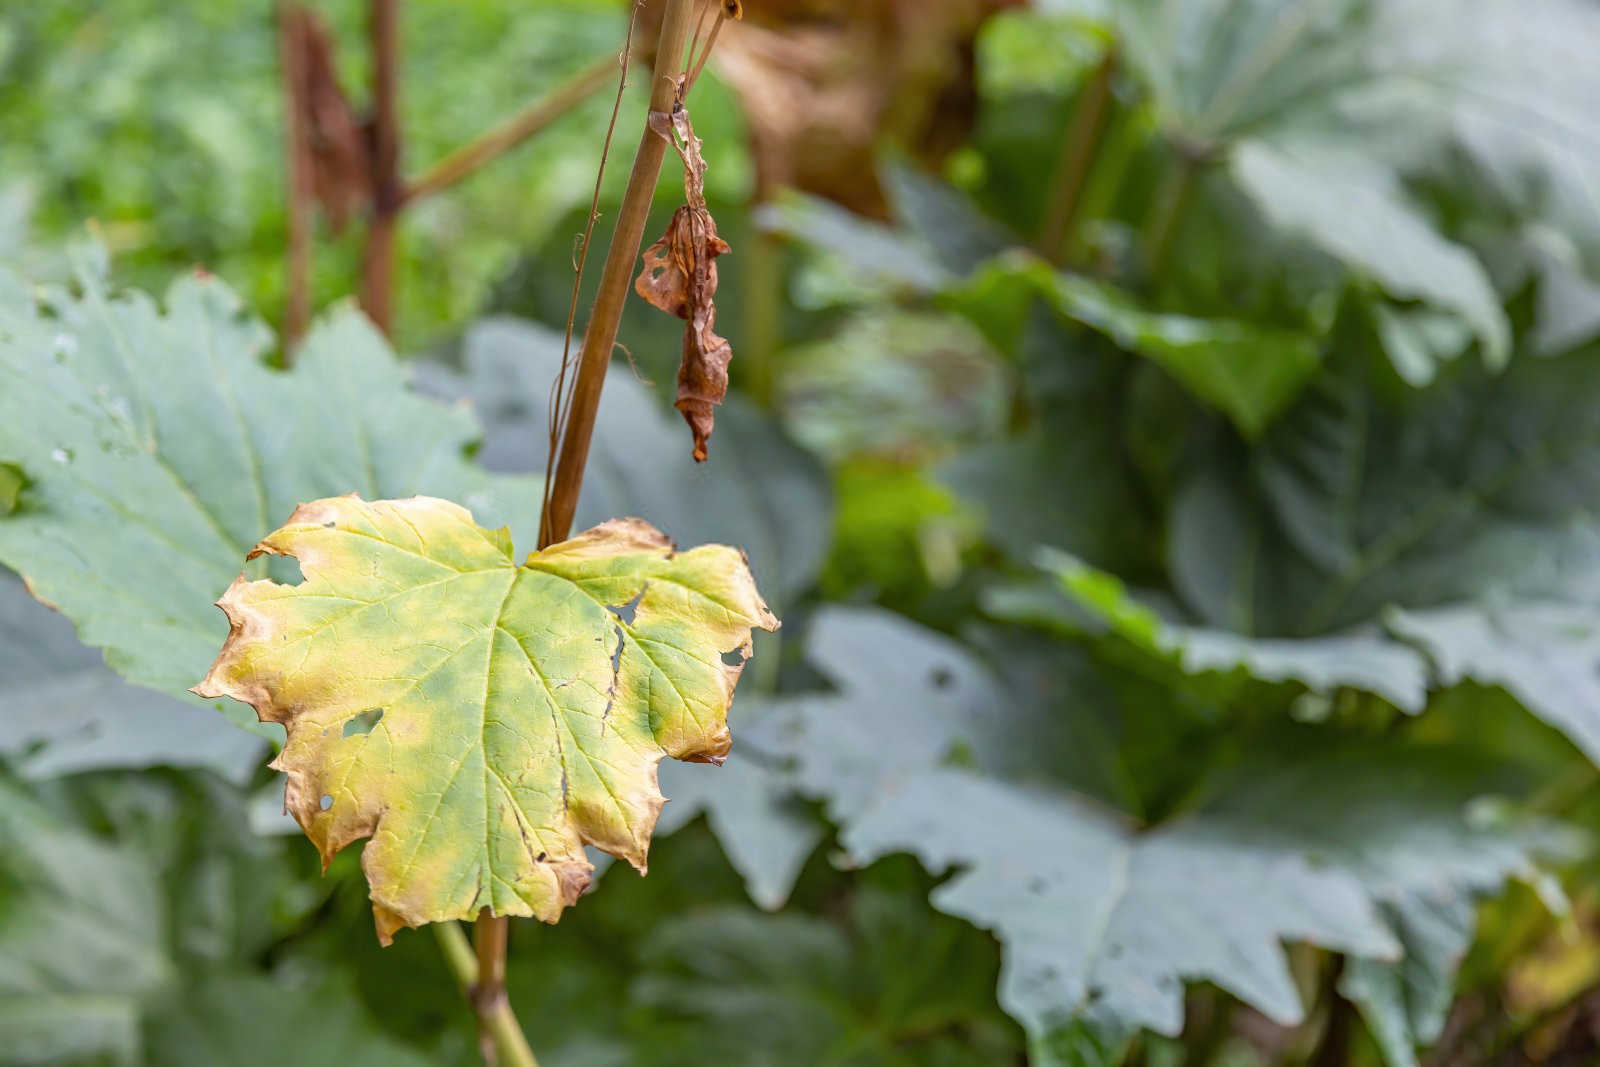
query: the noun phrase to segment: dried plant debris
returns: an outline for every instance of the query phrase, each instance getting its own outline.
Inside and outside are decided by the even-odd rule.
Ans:
[[[653,306],[686,320],[675,405],[690,426],[694,439],[693,454],[696,462],[707,459],[707,442],[714,429],[714,407],[722,402],[727,392],[731,345],[714,331],[716,312],[714,300],[719,281],[715,258],[731,250],[719,236],[704,195],[704,161],[701,142],[694,134],[687,109],[680,106],[670,116],[656,111],[650,115],[651,128],[674,145],[684,164],[686,203],[675,211],[664,235],[643,253],[644,267],[635,284],[636,291]]]
[[[334,231],[340,231],[349,218],[365,209],[371,190],[371,163],[368,139],[363,122],[342,89],[337,75],[333,36],[313,11],[295,5],[284,12],[284,47],[290,105],[301,117],[298,128],[304,140],[303,149],[310,158],[312,185]]]

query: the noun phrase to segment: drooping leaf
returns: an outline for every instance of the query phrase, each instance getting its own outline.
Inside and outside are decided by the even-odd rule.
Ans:
[[[685,320],[676,405],[693,433],[693,456],[698,463],[706,461],[708,440],[714,428],[714,408],[725,399],[732,351],[728,341],[714,332],[717,310],[714,302],[718,284],[717,257],[732,250],[717,233],[716,222],[707,205],[704,187],[705,161],[700,140],[694,133],[687,109],[679,104],[669,118],[652,113],[651,130],[674,146],[684,165],[685,204],[675,211],[664,235],[643,253],[644,266],[635,283],[636,292],[653,306]]]
[[[776,629],[737,550],[711,545],[678,554],[660,533],[639,520],[615,520],[514,563],[508,532],[483,530],[459,505],[431,498],[367,503],[353,496],[307,503],[251,552],[296,558],[307,580],[297,586],[238,578],[219,603],[231,623],[229,639],[197,693],[251,703],[262,721],[284,724],[289,740],[273,766],[289,773],[285,804],[328,861],[351,840],[371,837],[362,854],[381,940],[402,926],[475,916],[481,908],[553,922],[588,884],[592,868],[582,849],[592,844],[644,870],[650,837],[663,800],[655,779],[661,757],[718,762],[732,743],[725,720],[753,628]]]
[[[1308,239],[1350,268],[1370,276],[1396,299],[1424,301],[1429,307],[1450,312],[1482,342],[1485,360],[1493,367],[1503,367],[1510,354],[1510,327],[1485,269],[1469,250],[1440,236],[1414,206],[1406,203],[1386,173],[1373,173],[1354,161],[1296,157],[1265,145],[1247,142],[1234,151],[1229,173],[1255,199],[1272,224]],[[1400,336],[1387,333],[1384,345],[1397,369],[1413,385],[1425,385],[1448,355],[1421,360]]]
[[[15,578],[0,571],[0,749],[23,778],[36,779],[94,769],[165,765],[208,769],[233,782],[243,782],[260,763],[267,743],[234,728],[211,711],[124,682],[104,664],[100,654],[77,641],[69,621],[30,598]]]
[[[262,362],[270,337],[222,284],[196,275],[180,279],[168,292],[164,311],[142,293],[111,296],[101,278],[86,271],[78,295],[54,289],[30,290],[7,274],[0,282],[0,459],[17,465],[31,482],[16,512],[0,518],[0,561],[26,577],[33,592],[72,618],[84,643],[106,649],[107,664],[131,681],[181,696],[204,671],[226,629],[209,605],[236,574],[243,555],[301,501],[356,490],[374,498],[436,492],[460,500],[493,522],[512,521],[531,540],[540,492],[532,480],[488,475],[466,461],[462,451],[477,435],[470,416],[411,395],[389,348],[354,309],[338,310],[305,340],[292,372],[273,371]]]

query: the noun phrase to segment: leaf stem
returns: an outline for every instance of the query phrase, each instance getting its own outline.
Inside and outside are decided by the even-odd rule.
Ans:
[[[468,143],[456,149],[428,168],[406,185],[401,195],[401,203],[409,203],[440,192],[470,175],[505,152],[517,146],[565,115],[610,83],[615,72],[616,58],[608,54],[580,70],[560,86],[536,100]]]
[[[541,522],[541,547],[564,539],[570,531],[596,419],[602,387],[635,268],[654,193],[668,144],[645,123],[582,345],[572,399],[546,510]],[[649,107],[652,112],[670,113],[677,98],[694,0],[667,0],[655,61]]]
[[[583,342],[571,406],[554,479],[541,516],[539,548],[565,539],[571,527],[596,418],[599,400],[667,145],[646,121]],[[504,1062],[500,1067],[538,1067],[505,996],[504,975],[508,918],[491,916],[486,908],[476,923],[477,942],[470,996],[480,1021],[480,1032],[488,1036]],[[654,66],[650,110],[669,113],[678,97],[683,56],[695,0],[667,0]],[[456,956],[452,966],[460,968],[461,946],[446,946],[446,957]]]
[[[495,1059],[485,1061],[497,1063],[499,1067],[540,1067],[504,994],[503,972],[498,1002],[487,1015],[480,1013],[480,1026],[492,1043]],[[479,981],[481,971],[478,959],[460,925],[455,922],[442,922],[431,925],[446,962],[461,989],[476,1005],[481,987]]]

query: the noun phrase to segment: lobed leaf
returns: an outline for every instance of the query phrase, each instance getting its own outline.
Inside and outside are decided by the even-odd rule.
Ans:
[[[273,765],[288,774],[286,805],[328,862],[348,843],[370,836],[362,855],[380,938],[387,942],[398,927],[475,916],[482,909],[554,922],[587,886],[593,869],[583,847],[592,844],[642,869],[661,804],[655,768],[663,756],[717,763],[732,743],[725,718],[756,627],[777,629],[738,550],[712,545],[678,554],[660,532],[638,520],[614,520],[514,563],[508,531],[485,531],[458,505],[432,498],[369,502],[350,496],[307,503],[250,553],[292,556],[306,577],[298,586],[239,577],[219,602],[231,625],[228,641],[196,693],[251,703],[261,720],[286,726],[288,743]]]

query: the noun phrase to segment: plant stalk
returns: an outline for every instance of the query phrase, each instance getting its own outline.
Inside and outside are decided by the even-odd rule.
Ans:
[[[287,244],[283,335],[285,361],[308,327],[311,302],[312,239],[314,182],[301,105],[305,83],[305,54],[301,37],[305,23],[292,3],[283,2],[278,11],[281,73],[285,114],[285,151],[287,167]]]
[[[363,258],[361,307],[384,334],[391,333],[396,229],[401,202],[402,185],[399,173],[401,142],[398,97],[399,81],[398,0],[370,0],[368,28],[373,65],[373,120],[372,216]]]
[[[480,1015],[481,1024],[491,1038],[498,1067],[540,1067],[504,994],[502,981],[502,994],[486,1019]],[[455,922],[442,922],[431,925],[447,965],[464,993],[476,1003],[480,971],[478,960],[461,927]]]
[[[1039,253],[1059,265],[1066,258],[1069,242],[1077,227],[1088,177],[1106,129],[1118,59],[1117,47],[1112,43],[1094,70],[1079,97],[1070,120],[1052,185],[1053,191],[1046,220],[1040,236]]]
[[[591,441],[603,383],[634,274],[655,189],[668,144],[645,123],[583,341],[572,399],[547,507],[541,522],[540,547],[563,540],[570,531]],[[652,112],[671,113],[676,98],[695,0],[667,0],[655,61],[649,107]]]
[[[573,520],[604,381],[667,146],[646,121],[582,345],[572,403],[555,476],[541,519],[539,548],[567,538]],[[496,1027],[509,1023],[527,1048],[504,993],[504,964],[509,919],[490,915],[486,909],[476,923],[476,964],[472,1000],[484,1030],[493,1034],[495,1047],[505,1056],[506,1048]],[[669,112],[675,104],[694,0],[668,0],[657,48],[650,101],[651,111]],[[530,1051],[523,1060],[507,1060],[514,1067],[526,1067],[534,1062]],[[491,1004],[486,991],[498,990]]]
[[[610,83],[615,73],[615,57],[606,55],[578,72],[564,83],[470,142],[447,155],[406,185],[401,195],[401,203],[408,203],[437,193],[460,181],[505,152],[517,146],[566,114]]]
[[[1197,156],[1181,149],[1172,162],[1156,193],[1146,224],[1143,236],[1147,271],[1151,277],[1159,277],[1165,266],[1166,260],[1185,213],[1196,175],[1201,163]]]

